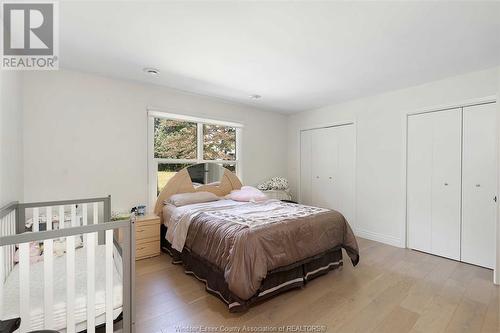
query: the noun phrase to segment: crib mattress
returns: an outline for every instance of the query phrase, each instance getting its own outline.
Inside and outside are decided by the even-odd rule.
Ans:
[[[53,290],[54,294],[53,313],[54,327],[44,327],[44,265],[43,261],[30,265],[30,317],[31,323],[30,330],[51,329],[64,331],[66,327],[66,255],[54,258]],[[74,313],[77,332],[86,329],[86,309],[87,263],[85,247],[75,250],[75,309]],[[105,279],[106,275],[105,254],[105,245],[98,245],[95,252],[95,304],[96,326],[105,322]],[[19,265],[16,265],[8,277],[4,285],[3,309],[4,309],[3,319],[19,317]],[[114,320],[118,317],[122,310],[122,277],[115,264],[113,268],[113,298]]]

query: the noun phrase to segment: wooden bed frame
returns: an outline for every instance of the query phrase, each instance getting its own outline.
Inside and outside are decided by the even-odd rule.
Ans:
[[[228,169],[224,168],[224,173],[219,185],[204,185],[194,188],[190,175],[186,167],[175,174],[167,183],[158,196],[155,206],[154,213],[159,216],[163,224],[162,209],[166,201],[174,194],[198,192],[204,191],[213,193],[220,197],[227,195],[233,190],[241,189],[242,183],[236,175]]]

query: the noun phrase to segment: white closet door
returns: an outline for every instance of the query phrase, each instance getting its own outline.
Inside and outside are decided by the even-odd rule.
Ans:
[[[325,155],[326,162],[322,168],[323,172],[322,179],[323,192],[320,194],[323,198],[322,207],[338,210],[341,210],[342,193],[337,185],[337,179],[341,175],[339,175],[340,145],[340,127],[330,127],[323,130],[324,136],[323,138],[325,146],[325,150],[323,150],[323,155]]]
[[[463,189],[462,220],[462,261],[486,267],[493,268],[495,261],[495,243],[496,203],[494,199],[497,194],[497,145],[496,141],[497,137],[496,103],[464,108],[463,135]]]
[[[338,210],[354,227],[355,203],[355,125],[344,125],[305,131],[301,132],[301,203]]]
[[[311,195],[312,199],[312,204],[320,207],[331,208],[331,203],[337,201],[336,194],[332,189],[331,184],[330,177],[332,178],[335,173],[338,151],[338,145],[336,137],[336,133],[329,128],[323,128],[312,131],[312,182],[312,191]]]
[[[408,117],[408,171],[407,175],[408,207],[409,247],[415,249],[455,259],[460,259],[460,219],[461,179],[461,109],[450,110],[417,115]]]
[[[432,113],[433,121],[433,150],[432,193],[431,197],[432,203],[432,237],[431,241],[432,247],[432,253],[457,260],[460,260],[460,220],[461,198],[461,134],[462,114],[461,109],[456,109]]]
[[[408,116],[407,171],[407,208],[408,230],[408,244],[409,248],[427,252],[432,252],[431,243],[431,238],[432,202],[431,198],[432,190],[432,158],[433,118],[428,114]]]
[[[302,131],[300,141],[300,202],[307,205],[311,205],[312,203],[311,191],[312,172],[311,168],[312,166],[312,131]]]

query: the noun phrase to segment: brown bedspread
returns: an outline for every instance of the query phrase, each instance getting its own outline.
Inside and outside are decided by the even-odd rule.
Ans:
[[[270,223],[250,227],[244,224],[232,222],[227,218],[219,217],[212,214],[202,213],[195,217],[191,222],[185,244],[186,248],[219,268],[224,274],[230,290],[243,300],[247,300],[257,292],[268,271],[297,262],[324,252],[328,250],[341,247],[345,249],[354,265],[358,264],[359,258],[358,245],[352,230],[342,214],[336,211],[322,211],[316,214],[305,216],[293,216]]]

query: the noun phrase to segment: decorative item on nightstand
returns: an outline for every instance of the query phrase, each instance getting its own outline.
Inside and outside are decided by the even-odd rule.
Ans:
[[[290,194],[288,182],[286,178],[280,177],[274,177],[258,185],[258,189],[262,191],[267,196],[271,199],[284,200],[290,201],[292,199]]]
[[[139,205],[137,206],[132,208],[130,212],[130,213],[134,213],[138,216],[144,216],[146,211],[146,206],[144,205]]]
[[[160,255],[160,218],[153,213],[140,216],[136,216],[135,224],[136,254],[136,260],[153,257]]]

